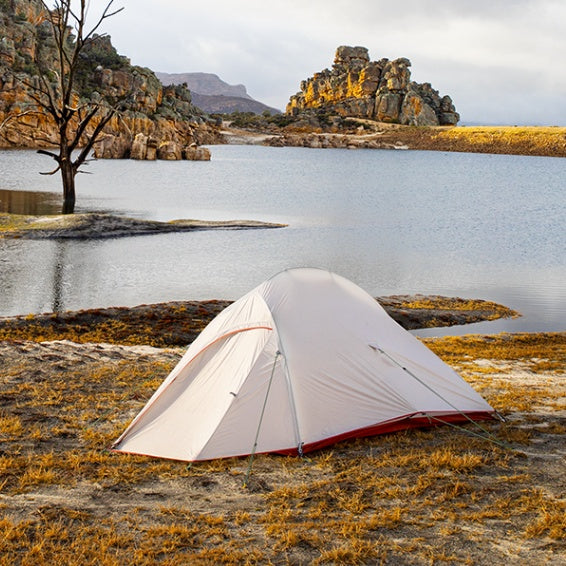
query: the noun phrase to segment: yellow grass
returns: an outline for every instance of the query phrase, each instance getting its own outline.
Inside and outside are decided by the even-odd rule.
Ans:
[[[519,315],[516,312],[509,308],[494,302],[482,300],[475,300],[471,299],[467,300],[457,298],[443,297],[435,297],[434,299],[427,297],[423,297],[423,299],[406,301],[401,304],[401,308],[416,309],[426,309],[430,310],[435,309],[463,311],[477,311],[488,310],[493,311],[493,318],[506,317],[515,317]]]
[[[542,370],[533,386],[509,378],[509,362],[533,369],[547,359],[549,368],[564,362],[564,334],[426,339],[427,343],[452,364],[465,367],[467,376],[489,401],[510,417],[509,423],[483,423],[493,435],[512,444],[511,451],[448,427],[410,431],[340,444],[304,458],[258,455],[248,490],[242,487],[248,461],[231,459],[192,464],[111,453],[107,449],[176,363],[146,358],[117,361],[41,362],[39,366],[26,358],[4,366],[0,378],[0,490],[3,497],[0,519],[0,564],[231,564],[405,564],[409,556],[412,564],[484,564],[509,560],[520,563],[534,551],[533,565],[564,551],[564,498],[549,478],[553,453],[566,431],[556,379],[564,379],[563,370]],[[510,545],[508,552],[491,547],[490,540],[506,540]],[[528,457],[543,442],[545,459]],[[483,372],[478,360],[487,360],[495,372]]]
[[[433,137],[439,140],[452,141],[466,144],[461,150],[474,151],[481,151],[487,148],[493,148],[501,152],[528,154],[557,155],[566,155],[566,128],[562,127],[491,126],[467,126],[443,129],[438,131]]]

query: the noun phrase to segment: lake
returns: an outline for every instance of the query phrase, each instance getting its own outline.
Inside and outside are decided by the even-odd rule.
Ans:
[[[470,332],[529,331],[566,331],[566,195],[566,160],[555,158],[413,151],[282,148],[225,145],[211,147],[211,162],[143,162],[127,160],[102,160],[89,163],[90,174],[77,176],[77,211],[102,211],[160,220],[191,218],[216,220],[249,219],[287,223],[287,229],[207,231],[91,241],[48,241],[0,240],[0,316],[179,300],[220,298],[235,299],[284,268],[299,266],[324,267],[347,277],[375,296],[414,293],[437,294],[494,300],[524,313],[519,319],[477,324],[443,331],[427,330],[422,335]],[[32,151],[0,151],[0,209],[37,213],[56,212],[60,205],[60,178],[38,175],[53,168],[51,160]]]

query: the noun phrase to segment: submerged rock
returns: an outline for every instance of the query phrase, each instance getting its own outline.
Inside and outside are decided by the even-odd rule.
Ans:
[[[199,230],[281,228],[287,225],[250,220],[206,221],[189,219],[183,219],[166,222],[130,218],[108,214],[89,213],[48,216],[29,216],[0,213],[0,238],[43,239],[97,239],[156,234],[170,232],[182,232]]]

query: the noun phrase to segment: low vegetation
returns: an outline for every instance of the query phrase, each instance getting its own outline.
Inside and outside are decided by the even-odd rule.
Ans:
[[[111,453],[108,448],[178,360],[182,350],[62,342],[41,343],[4,336],[0,346],[0,565],[49,563],[118,565],[127,564],[437,564],[556,563],[565,549],[566,512],[562,453],[565,433],[565,333],[426,339],[426,344],[459,370],[508,421],[484,423],[489,433],[510,446],[505,448],[452,427],[418,430],[344,443],[303,458],[259,455],[247,488],[242,487],[248,462],[244,459],[230,459],[192,464]]]
[[[204,301],[189,301],[164,303],[126,308],[89,309],[80,311],[0,318],[0,339],[12,339],[41,341],[54,340],[71,340],[78,343],[99,342],[133,345],[145,344],[157,347],[187,346],[218,313],[229,305],[231,301],[221,300]],[[516,312],[502,305],[482,300],[469,300],[438,296],[402,296],[381,297],[377,299],[390,315],[405,328],[411,329],[437,326],[447,326],[497,318],[519,316]]]
[[[477,126],[475,127],[459,127],[444,129],[433,135],[432,140],[441,144],[454,145],[458,147],[457,151],[463,151],[487,153],[506,153],[530,155],[566,156],[566,128],[562,127],[493,126]]]
[[[8,213],[0,213],[0,238],[53,239],[98,239],[135,236],[174,232],[182,232],[200,230],[227,229],[254,229],[283,228],[284,224],[269,223],[251,220],[206,221],[191,219],[179,219],[166,222],[131,218],[109,214],[95,213],[87,213],[68,215],[19,215]]]
[[[485,153],[550,156],[555,157],[566,157],[566,127],[520,126],[425,126],[421,127],[382,123],[367,119],[343,117],[329,114],[322,110],[311,110],[295,117],[284,115],[271,116],[239,115],[223,116],[232,127],[283,137],[287,140],[281,145],[302,145],[304,137],[313,134],[347,136],[351,147],[363,147],[394,148],[404,147],[408,149]],[[293,141],[293,135],[300,135]]]

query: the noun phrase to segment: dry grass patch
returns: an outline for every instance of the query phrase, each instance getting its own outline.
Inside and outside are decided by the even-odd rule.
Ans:
[[[566,156],[566,127],[490,126],[479,126],[473,127],[467,126],[439,129],[432,139],[442,142],[452,142],[459,146],[459,151],[506,153],[533,155]]]
[[[565,425],[564,335],[560,334],[426,339],[426,343],[462,372],[467,380],[507,417],[507,423],[483,423],[490,433],[512,445],[510,451],[451,427],[417,430],[343,443],[303,458],[258,455],[247,490],[242,487],[247,467],[246,459],[230,459],[192,464],[111,453],[106,448],[122,432],[182,354],[179,350],[60,343],[0,342],[0,564],[270,564],[432,564],[551,563],[564,550],[564,484],[563,453]]]
[[[138,306],[129,308],[122,307],[0,318],[0,340],[29,340],[38,341],[69,340],[79,343],[108,343],[126,345],[148,345],[158,347],[183,347],[192,342],[211,320],[229,305],[231,301],[219,300],[173,302]],[[405,328],[413,329],[435,326],[448,326],[498,318],[519,316],[517,312],[492,302],[479,300],[469,300],[439,296],[401,295],[376,299],[390,315]]]
[[[438,355],[449,363],[457,363],[463,360],[476,359],[503,360],[527,360],[534,364],[540,364],[543,359],[552,365],[549,369],[566,369],[566,333],[525,333],[509,334],[503,333],[498,335],[471,335],[436,338],[426,338],[422,341]]]
[[[490,301],[475,299],[464,299],[456,297],[428,296],[416,297],[402,302],[400,306],[403,308],[417,310],[424,309],[433,310],[481,312],[489,311],[489,313],[484,320],[491,320],[503,317],[512,318],[519,316],[517,312],[503,305]]]

